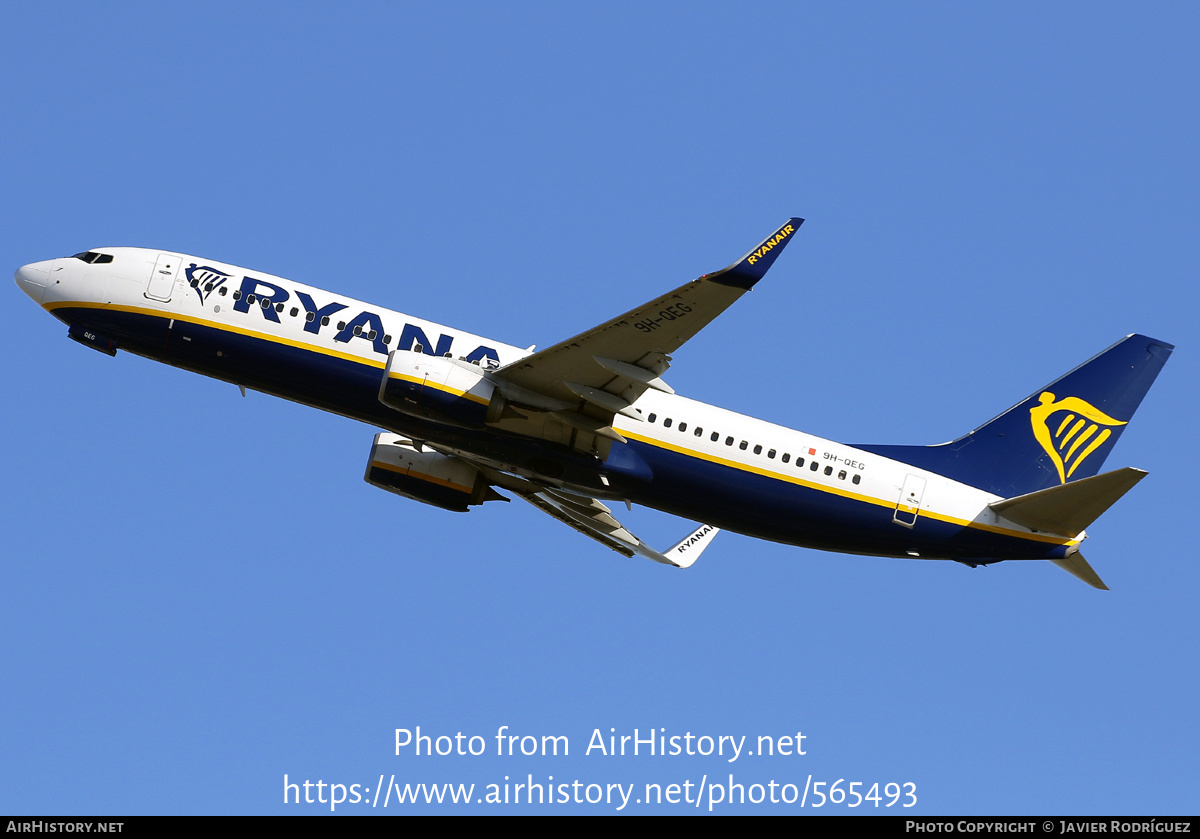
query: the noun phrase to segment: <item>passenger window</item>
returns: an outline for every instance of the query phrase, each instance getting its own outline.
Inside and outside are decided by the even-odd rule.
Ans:
[[[819,464],[816,460],[810,463],[810,470],[816,472],[819,468]]]
[[[193,288],[198,288],[199,284],[199,280],[193,278],[190,282],[190,286]]]
[[[220,296],[225,296],[227,292],[227,287],[223,286],[222,286],[219,291]]]
[[[261,307],[265,310],[271,308],[271,301],[266,298],[261,298],[260,303]]]
[[[337,327],[339,331],[345,329],[346,323],[344,322],[338,322],[338,323]],[[420,348],[418,344],[417,349],[417,351],[420,351]]]
[[[824,470],[824,475],[828,476],[832,474],[833,468],[832,466],[826,466]]]
[[[680,422],[678,428],[679,431],[682,432],[686,431],[687,426],[687,422]]]
[[[739,447],[740,450],[746,450],[748,446],[748,442],[744,440],[740,442]]]
[[[728,436],[725,440],[725,445],[730,446],[732,446],[734,442],[734,438],[732,436]]]
[[[768,458],[775,458],[776,454],[776,450],[772,449],[768,451]]]
[[[294,318],[298,315],[298,308],[296,307],[292,307],[290,311],[290,316]]]
[[[698,437],[702,437],[703,431],[702,427],[696,427],[694,431],[694,436]]]
[[[861,479],[861,475],[856,473],[852,478],[852,483],[856,485],[860,483]]]
[[[652,423],[656,422],[656,414],[654,413],[650,413],[648,417],[648,422]]]
[[[665,428],[670,428],[672,424],[672,419],[670,418],[665,418],[663,424]]]
[[[309,311],[306,314],[306,322],[312,322],[315,320],[316,316],[315,312]]]
[[[354,336],[362,336],[362,326],[355,326],[353,332]]]
[[[845,480],[847,473],[845,470],[840,470],[838,476],[839,480]]]
[[[321,320],[321,325],[324,326],[328,326],[330,322],[330,320],[329,316],[324,316]]]
[[[384,342],[386,344],[390,344],[392,337],[392,336],[385,334],[384,338]],[[478,363],[478,361],[475,362]]]
[[[755,445],[754,450],[753,449],[754,454],[758,455],[762,453],[762,446],[760,445]]]
[[[284,307],[283,303],[279,303],[275,305],[276,312],[282,313]],[[292,311],[293,317],[296,310],[294,308]]]
[[[252,294],[248,294],[246,298],[248,305],[254,305],[256,301],[256,295]]]
[[[796,466],[798,469],[803,467],[805,463],[804,459],[801,457],[797,457],[796,462]]]
[[[790,453],[784,453],[781,459],[783,463],[788,463],[790,460]]]
[[[240,299],[241,295],[241,294],[240,290],[235,290],[233,294],[233,298],[235,301]]]
[[[720,436],[718,432],[712,432],[710,439],[713,443],[719,441]]]
[[[210,293],[213,289],[213,283],[210,282],[206,284],[204,289],[206,293]]]
[[[376,339],[377,335],[377,331],[375,330],[371,330],[368,336],[369,339],[373,341]]]

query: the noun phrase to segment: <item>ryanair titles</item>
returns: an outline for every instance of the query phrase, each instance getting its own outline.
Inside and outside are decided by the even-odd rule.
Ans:
[[[260,310],[264,318],[277,324],[281,323],[280,314],[290,307],[289,317],[303,317],[303,331],[319,336],[323,328],[331,326],[332,318],[349,310],[346,304],[336,301],[320,304],[307,292],[295,290],[291,292],[281,286],[255,277],[245,276],[237,289],[232,292],[233,311],[246,314],[253,308]],[[337,320],[332,341],[347,344],[356,339],[369,342],[376,353],[387,356],[391,349],[414,351],[436,356],[452,355],[453,335],[438,334],[436,342],[431,341],[421,326],[404,322],[395,345],[391,346],[393,335],[386,330],[381,315],[365,309],[346,320]],[[193,262],[185,272],[190,286],[196,291],[205,305],[213,291],[222,296],[228,292],[224,282],[232,276],[209,266],[198,266]],[[497,349],[480,345],[461,358],[488,368],[500,365]]]
[[[766,241],[756,250],[748,256],[747,262],[752,265],[789,236],[794,230],[794,226],[790,224],[786,225],[772,237]]]

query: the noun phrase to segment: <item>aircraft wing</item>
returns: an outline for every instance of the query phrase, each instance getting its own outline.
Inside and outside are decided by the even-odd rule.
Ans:
[[[725,269],[703,276],[603,324],[493,372],[493,377],[513,387],[517,403],[529,406],[533,400],[520,398],[521,393],[549,397],[539,406],[543,409],[559,407],[556,416],[566,423],[611,439],[621,439],[608,428],[617,413],[638,417],[631,405],[648,387],[673,392],[660,378],[669,365],[669,356],[753,286],[764,275],[804,220],[793,217],[738,261]]]
[[[660,563],[685,568],[691,566],[720,530],[709,525],[702,525],[670,549],[660,552],[652,548],[625,528],[613,516],[610,509],[597,499],[578,496],[557,490],[546,488],[516,490],[508,487],[513,492],[535,506],[581,533],[628,557],[639,555]]]

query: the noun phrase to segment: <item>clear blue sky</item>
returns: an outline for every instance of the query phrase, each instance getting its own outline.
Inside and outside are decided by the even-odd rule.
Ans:
[[[375,788],[381,774],[409,782],[502,783],[682,783],[687,780],[915,782],[918,814],[1160,814],[1198,811],[1196,481],[1198,60],[1195,4],[550,4],[546,3],[8,4],[0,34],[2,55],[0,265],[16,266],[101,245],[138,245],[195,254],[295,279],[519,345],[554,343],[736,258],[791,214],[809,220],[763,283],[677,354],[668,381],[683,394],[845,442],[937,443],[965,432],[1131,331],[1179,345],[1107,464],[1149,469],[1147,479],[1093,527],[1084,553],[1113,591],[1098,593],[1050,565],[1008,563],[988,568],[826,554],[722,534],[694,568],[682,573],[611,553],[517,500],[455,515],[382,493],[360,480],[374,429],[123,354],[114,360],[78,346],[10,282],[5,293],[3,556],[0,560],[0,811],[38,814],[321,813],[323,806],[283,806],[283,777]],[[806,735],[804,757],[585,757],[593,729],[621,734]],[[567,735],[568,758],[394,756],[395,728],[437,733]],[[666,547],[692,525],[638,509],[626,520],[646,541]],[[611,812],[609,804],[546,807],[432,807],[435,812]]]

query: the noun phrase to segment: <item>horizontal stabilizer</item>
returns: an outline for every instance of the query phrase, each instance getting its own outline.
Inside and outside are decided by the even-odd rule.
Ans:
[[[1137,468],[1127,467],[1121,469],[992,503],[990,508],[1005,519],[1039,532],[1058,534],[1072,538],[1076,537],[1118,500],[1148,473]]]
[[[1064,559],[1050,560],[1056,565],[1094,588],[1109,591],[1108,586],[1103,582],[1081,554],[1077,553]]]

